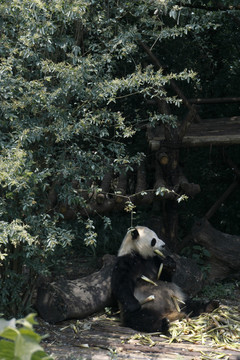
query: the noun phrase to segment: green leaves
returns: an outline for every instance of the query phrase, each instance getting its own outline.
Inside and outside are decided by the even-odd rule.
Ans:
[[[15,219],[9,224],[5,222],[1,221],[0,222],[0,244],[4,244],[7,245],[10,239],[11,243],[15,248],[22,243],[27,243],[28,245],[32,245],[37,241],[37,237],[34,237],[29,234],[27,230],[29,226],[23,224],[20,219]]]
[[[96,248],[97,234],[95,230],[95,227],[93,223],[93,220],[89,219],[86,222],[86,226],[85,224],[86,230],[85,237],[84,241],[86,246],[90,246],[93,249],[95,246]]]
[[[34,331],[33,326],[36,323],[34,319],[35,314],[30,314],[24,319],[17,320],[13,319],[9,321],[3,320],[5,319],[0,319],[0,359],[10,360],[14,359],[19,360],[51,360],[51,357],[47,356],[40,344],[42,337],[40,336]]]

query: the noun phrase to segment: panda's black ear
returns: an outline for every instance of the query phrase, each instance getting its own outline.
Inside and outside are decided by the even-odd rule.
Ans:
[[[136,240],[139,236],[139,233],[137,229],[135,228],[136,229],[132,229],[131,232],[132,240]]]

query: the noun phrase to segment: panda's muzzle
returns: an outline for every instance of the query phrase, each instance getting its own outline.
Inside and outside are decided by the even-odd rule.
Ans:
[[[170,250],[166,245],[165,243],[162,247],[161,245],[161,249],[155,249],[154,252],[159,256],[164,259],[167,256],[171,255],[171,251]]]

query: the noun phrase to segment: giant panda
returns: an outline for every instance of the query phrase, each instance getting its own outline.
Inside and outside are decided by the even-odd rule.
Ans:
[[[166,254],[165,243],[159,238],[155,232],[144,226],[137,226],[128,231],[123,240],[119,250],[117,260],[112,273],[111,286],[113,296],[118,302],[120,309],[120,314],[123,325],[134,329],[138,331],[149,332],[168,332],[169,322],[187,316],[196,316],[203,312],[210,312],[219,304],[214,301],[207,304],[191,300],[184,293],[178,285],[171,281],[176,268],[176,263],[170,256]]]

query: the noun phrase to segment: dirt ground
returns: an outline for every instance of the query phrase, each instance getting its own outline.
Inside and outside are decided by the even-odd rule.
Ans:
[[[215,359],[222,358],[220,359],[240,360],[240,346],[239,351],[216,347],[206,344],[196,343],[196,344],[184,342],[178,343],[168,343],[165,338],[158,335],[154,335],[140,334],[131,329],[122,327],[116,320],[113,320],[105,315],[100,315],[80,321],[67,321],[57,325],[49,325],[39,318],[40,331],[48,334],[48,337],[43,341],[42,345],[47,353],[57,360],[88,360],[123,359],[146,360],[164,359],[168,360],[173,359],[178,360],[185,359],[194,360]]]

